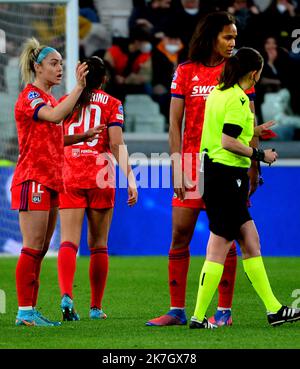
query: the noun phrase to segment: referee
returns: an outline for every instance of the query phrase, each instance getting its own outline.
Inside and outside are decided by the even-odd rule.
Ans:
[[[263,65],[263,58],[257,51],[251,48],[241,48],[236,54],[227,61],[218,86],[211,92],[207,100],[201,146],[200,151],[204,160],[204,199],[209,220],[210,236],[207,247],[206,259],[200,275],[198,295],[194,315],[191,319],[190,328],[214,328],[218,327],[208,321],[205,314],[222,276],[226,256],[234,240],[238,241],[241,247],[244,270],[252,285],[263,302],[266,308],[268,321],[272,326],[300,319],[300,310],[283,306],[275,297],[270,286],[261,255],[259,237],[254,223],[249,213],[247,204],[249,185],[249,179],[247,173],[251,160],[262,161],[271,164],[277,159],[277,153],[271,149],[263,150],[250,147],[249,143],[254,136],[258,136],[275,123],[271,121],[254,128],[253,123],[253,115],[249,107],[249,100],[244,91],[255,85],[259,79]]]

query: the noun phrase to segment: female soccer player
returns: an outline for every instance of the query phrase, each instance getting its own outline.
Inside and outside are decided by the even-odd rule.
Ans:
[[[45,318],[35,309],[38,292],[41,263],[46,252],[56,223],[58,192],[62,190],[62,170],[64,141],[62,127],[60,123],[65,116],[71,112],[85,85],[85,78],[88,72],[86,64],[78,64],[76,72],[77,84],[68,97],[59,104],[51,94],[51,88],[61,82],[63,73],[62,62],[62,56],[54,49],[47,46],[41,46],[37,40],[32,38],[25,43],[20,59],[20,64],[23,81],[27,84],[19,96],[15,106],[15,116],[17,128],[20,152],[11,187],[12,197],[12,209],[18,209],[20,226],[23,238],[23,247],[16,268],[16,283],[19,309],[16,320],[16,325],[38,326],[59,325]],[[94,132],[90,131],[87,135],[79,137],[80,141],[94,136]]]
[[[169,284],[171,308],[167,314],[149,321],[145,324],[157,326],[186,324],[185,302],[187,278],[190,258],[189,247],[200,211],[205,209],[205,205],[196,186],[191,187],[189,183],[198,184],[197,174],[199,151],[204,117],[205,103],[208,95],[217,84],[226,60],[232,55],[237,34],[234,18],[228,13],[224,12],[210,13],[200,21],[191,40],[189,54],[189,61],[179,65],[175,73],[171,87],[170,124],[169,139],[170,149],[173,159],[174,196],[172,202],[172,240],[169,255]],[[233,244],[226,259],[223,277],[219,286],[219,296],[218,309],[212,320],[221,325],[232,325],[231,309],[236,271],[237,258],[235,242]],[[255,191],[258,173],[255,169],[251,171],[251,192]],[[184,114],[185,120],[183,139],[181,135]],[[250,100],[254,97],[253,89],[248,91]]]
[[[62,297],[61,308],[64,320],[79,320],[79,315],[75,312],[73,304],[73,282],[76,266],[76,255],[80,241],[83,219],[86,212],[88,223],[88,243],[91,255],[89,272],[91,293],[90,314],[90,319],[105,319],[106,315],[102,309],[102,302],[108,271],[108,256],[107,241],[112,217],[115,198],[115,175],[112,160],[113,155],[128,178],[128,205],[132,206],[136,204],[138,196],[134,176],[128,161],[128,153],[124,144],[122,131],[123,123],[123,108],[120,101],[105,93],[102,89],[102,85],[105,81],[106,72],[104,62],[99,57],[92,57],[86,60],[89,71],[86,79],[87,83],[77,103],[73,112],[64,122],[65,134],[83,133],[90,127],[100,124],[105,125],[107,129],[97,138],[91,142],[73,145],[65,148],[64,154],[65,158],[63,172],[65,191],[59,195],[59,201],[61,225],[61,243],[58,256],[58,268],[59,284]]]
[[[210,236],[207,247],[206,259],[200,275],[198,295],[194,315],[191,319],[190,328],[203,328],[208,329],[218,327],[206,319],[205,314],[222,275],[226,256],[232,244],[233,240],[237,240],[241,246],[244,270],[252,285],[266,307],[268,322],[274,326],[300,319],[300,310],[284,306],[277,300],[273,293],[266,273],[261,255],[259,237],[254,223],[249,213],[247,205],[249,182],[247,173],[251,160],[261,161],[271,164],[277,159],[277,153],[271,149],[265,150],[253,148],[249,145],[253,135],[258,136],[274,122],[269,122],[253,129],[253,114],[249,107],[249,100],[244,91],[255,85],[260,77],[263,65],[263,58],[256,50],[249,48],[241,48],[236,55],[230,58],[227,62],[219,85],[212,91],[207,100],[201,146],[201,152],[206,153],[204,161],[204,199],[209,220]]]

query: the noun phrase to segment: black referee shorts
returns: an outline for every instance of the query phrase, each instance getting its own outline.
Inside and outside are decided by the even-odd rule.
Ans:
[[[204,193],[203,198],[206,206],[206,210],[209,221],[209,228],[211,232],[230,241],[240,238],[240,227],[246,222],[252,219],[249,213],[247,203],[249,187],[249,178],[247,173],[248,169],[244,168],[232,167],[218,163],[213,163],[205,154],[204,169]]]

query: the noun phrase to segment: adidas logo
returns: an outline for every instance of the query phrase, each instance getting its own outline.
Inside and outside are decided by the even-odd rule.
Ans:
[[[199,81],[199,79],[197,75],[193,77],[192,80],[193,81]]]

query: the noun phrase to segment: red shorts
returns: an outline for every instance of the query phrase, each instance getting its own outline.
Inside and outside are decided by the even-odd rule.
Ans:
[[[183,207],[187,208],[200,209],[205,210],[205,204],[202,198],[190,199],[186,199],[182,201],[177,197],[174,197],[173,195],[172,202],[172,206],[175,207]]]
[[[172,206],[175,207],[181,207],[197,209],[205,210],[206,209],[205,204],[202,198],[194,199],[186,199],[182,201],[178,198],[173,196],[172,201]],[[246,205],[251,208],[252,204],[249,198]]]
[[[85,189],[69,188],[66,192],[59,194],[59,208],[62,209],[72,208],[70,209],[79,208],[91,208],[98,209],[113,208],[115,201],[115,188],[109,188],[101,189],[99,188]]]
[[[12,196],[12,200],[11,207],[13,210],[26,211],[30,210],[31,211],[49,211],[50,209],[58,206],[58,192],[51,189],[37,182],[33,181],[26,181],[16,186],[12,187],[11,192]]]

